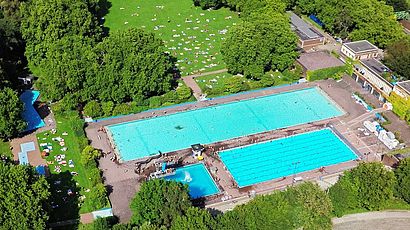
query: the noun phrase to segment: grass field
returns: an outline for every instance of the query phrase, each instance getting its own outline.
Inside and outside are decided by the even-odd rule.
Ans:
[[[92,190],[91,186],[84,167],[80,162],[80,156],[81,150],[80,139],[85,134],[80,135],[76,134],[72,127],[76,126],[72,124],[79,121],[75,111],[65,116],[55,114],[57,125],[56,133],[52,135],[51,131],[47,131],[37,134],[39,144],[42,143],[50,143],[53,148],[46,160],[53,163],[48,165],[51,173],[51,175],[48,179],[50,184],[51,200],[54,204],[59,206],[53,210],[50,220],[52,222],[71,219],[79,218],[79,214],[93,211],[87,201],[88,189]],[[66,161],[72,160],[74,163],[74,167],[71,167],[58,164],[54,157],[60,154],[64,154]],[[57,137],[64,138],[65,146],[67,148],[66,152],[61,150],[63,147],[59,145],[59,141],[54,141],[51,139]],[[67,194],[68,188],[80,195],[75,196],[68,196]],[[61,172],[58,174],[55,170],[56,165],[61,168]],[[79,174],[76,176],[71,175],[71,172],[75,172]],[[84,200],[78,198],[82,196],[86,196]],[[66,132],[69,135],[61,135]]]
[[[13,158],[12,153],[10,149],[10,145],[9,142],[4,141],[0,140],[0,155],[5,155],[11,158]]]
[[[225,37],[225,33],[229,28],[240,20],[236,13],[224,8],[216,10],[203,10],[199,7],[195,7],[192,0],[110,0],[112,5],[109,9],[109,13],[105,16],[105,25],[111,31],[120,30],[130,28],[140,28],[154,33],[164,41],[165,50],[178,59],[177,64],[182,76],[200,72],[206,72],[226,68],[220,53],[221,43]]]

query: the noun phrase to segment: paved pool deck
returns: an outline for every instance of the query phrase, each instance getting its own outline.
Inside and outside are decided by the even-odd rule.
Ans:
[[[356,89],[350,86],[345,80],[338,82],[331,80],[325,80],[311,83],[306,83],[278,88],[272,88],[218,98],[208,101],[198,102],[175,107],[161,109],[88,124],[86,131],[88,137],[95,148],[101,149],[106,153],[112,152],[100,160],[100,167],[103,172],[105,183],[109,188],[110,192],[109,196],[112,204],[114,214],[119,217],[121,222],[127,222],[131,216],[129,205],[130,201],[139,187],[140,181],[144,181],[146,176],[152,171],[153,160],[143,165],[142,170],[137,173],[135,164],[146,159],[141,159],[122,163],[114,162],[110,160],[114,152],[110,145],[106,133],[99,131],[103,127],[109,125],[168,114],[220,104],[306,88],[317,86],[327,93],[346,113],[345,115],[335,118],[257,134],[236,138],[207,145],[204,162],[222,192],[217,195],[206,198],[205,203],[207,207],[225,211],[242,202],[246,202],[250,199],[249,195],[252,190],[257,194],[266,194],[278,189],[283,189],[294,183],[293,178],[299,176],[305,181],[318,181],[323,184],[332,183],[325,180],[330,176],[339,174],[345,170],[355,167],[359,161],[351,161],[327,167],[323,170],[314,170],[254,185],[239,189],[217,156],[219,150],[242,146],[257,142],[265,141],[314,130],[331,127],[335,130],[359,152],[363,161],[379,161],[381,154],[387,151],[374,135],[366,136],[356,129],[362,127],[361,120],[375,115],[366,111],[363,106],[357,104],[351,96]],[[184,165],[197,162],[190,155],[190,149],[184,149],[167,154],[162,160],[180,160]]]

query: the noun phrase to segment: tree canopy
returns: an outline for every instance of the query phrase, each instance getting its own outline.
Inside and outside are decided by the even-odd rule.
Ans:
[[[368,210],[379,210],[385,205],[387,201],[393,198],[394,185],[396,183],[393,171],[388,171],[381,163],[377,162],[372,163],[361,163],[358,167],[346,172],[338,182],[329,190],[331,199],[334,204],[336,215],[342,215],[347,210],[357,208],[364,208]]]
[[[139,190],[131,202],[130,206],[133,213],[131,220],[131,224],[141,225],[146,222],[152,223],[154,225],[170,227],[174,220],[179,216],[184,215],[191,206],[191,202],[189,197],[187,185],[173,181],[168,181],[161,179],[157,179],[153,180],[150,180],[142,184]]]
[[[410,158],[405,158],[407,159],[402,160],[399,165],[397,169],[395,170],[395,174],[397,181],[397,183],[395,187],[395,195],[409,203],[410,203],[410,189],[409,191],[410,185]]]
[[[295,2],[289,1],[289,4],[294,4],[296,11],[306,14],[315,14],[324,24],[325,29],[334,35],[355,40],[365,39],[373,43],[382,48],[400,39],[404,34],[400,25],[397,21],[391,6],[386,5],[384,1],[374,0],[363,0],[359,1],[351,0],[342,1],[336,0],[316,0],[312,1],[306,0],[296,0]]]
[[[34,169],[27,166],[17,165],[0,161],[0,208],[1,212],[0,219],[0,225],[2,229],[45,229],[48,218],[47,214],[44,208],[50,194],[48,190],[49,186],[46,180],[43,176],[36,175]]]
[[[21,32],[27,44],[26,49],[26,56],[29,62],[30,67],[36,67],[45,56],[50,44],[68,35],[80,35],[78,36],[93,38],[98,40],[101,36],[101,29],[98,25],[98,21],[95,15],[92,14],[98,10],[92,8],[97,6],[93,0],[32,0],[21,4],[20,11],[22,19],[21,26]]]
[[[297,36],[290,30],[288,17],[285,14],[271,12],[263,14],[256,13],[252,15],[246,20],[233,27],[228,33],[227,37],[222,46],[221,52],[230,72],[234,74],[244,74],[245,76],[260,79],[265,72],[271,70],[283,70],[292,65],[297,56],[296,47]]]
[[[12,89],[7,87],[3,88],[0,84],[0,138],[7,139],[7,138],[15,136],[21,132],[26,128],[26,122],[22,119],[21,114],[23,110],[23,104],[20,100],[16,92]]]
[[[410,38],[408,37],[403,39],[402,39],[388,46],[387,45],[386,53],[384,59],[385,64],[392,69],[401,77],[408,80],[410,79]]]

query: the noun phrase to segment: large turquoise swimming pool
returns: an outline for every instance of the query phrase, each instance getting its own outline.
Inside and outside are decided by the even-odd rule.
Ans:
[[[202,163],[195,164],[186,166],[176,169],[175,175],[168,176],[163,179],[170,180],[174,180],[188,185],[189,193],[192,198],[196,198],[208,196],[213,195],[219,193],[219,189],[206,168]]]
[[[272,95],[194,110],[148,119],[140,120],[108,126],[108,130],[111,135],[123,161],[133,160],[164,152],[168,152],[187,148],[196,143],[206,144],[267,131],[326,119],[342,115],[343,111],[336,106],[320,89],[315,87],[306,89]]]
[[[237,183],[239,187],[243,187],[287,176],[294,174],[344,162],[356,159],[357,157],[353,150],[349,147],[335,134],[329,128],[317,131],[309,132],[275,140],[223,151],[218,154],[220,158]]]

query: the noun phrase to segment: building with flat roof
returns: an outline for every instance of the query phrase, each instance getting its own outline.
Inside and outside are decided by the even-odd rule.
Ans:
[[[378,57],[378,53],[379,51],[378,47],[377,47],[366,40],[362,40],[360,41],[350,42],[342,44],[341,53],[345,56],[355,60],[360,60]]]
[[[318,52],[314,52],[304,53],[303,52],[297,60],[298,63],[302,66],[305,71],[311,71],[335,67],[342,66],[345,64],[340,60],[326,52],[320,51]]]
[[[299,47],[303,49],[307,49],[311,48],[315,46],[324,44],[325,40],[324,36],[317,30],[311,25],[307,23],[302,19],[298,16],[292,12],[289,12],[290,15],[291,25],[292,30],[295,32],[299,39],[298,43]]]
[[[352,76],[363,88],[367,90],[372,94],[376,96],[379,100],[385,102],[387,98],[393,90],[393,84],[389,82],[389,81],[385,79],[386,74],[391,74],[391,70],[381,62],[373,58],[368,59],[360,60],[360,64],[354,64],[354,72]]]
[[[396,83],[393,90],[396,93],[400,96],[404,98],[406,98],[410,99],[410,80],[406,80],[408,81],[404,81]]]

